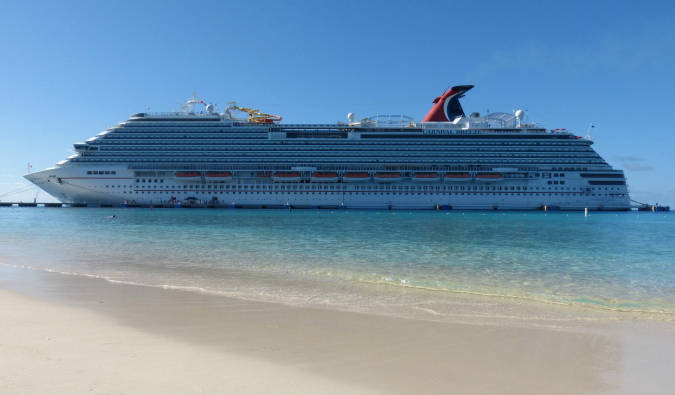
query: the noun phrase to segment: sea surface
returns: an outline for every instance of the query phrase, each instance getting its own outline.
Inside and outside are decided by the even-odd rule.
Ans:
[[[41,208],[0,208],[0,264],[55,272],[100,277],[113,281],[215,293],[248,299],[396,315],[411,307],[434,315],[453,310],[451,305],[479,297],[483,306],[491,301],[518,301],[603,311],[655,313],[675,318],[675,216],[669,213],[633,212],[614,213],[518,212],[292,210]]]

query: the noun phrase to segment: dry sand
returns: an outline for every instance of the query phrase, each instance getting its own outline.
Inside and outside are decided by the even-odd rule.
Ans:
[[[600,331],[574,332],[533,328],[445,323],[255,302],[184,291],[113,283],[103,280],[25,270],[0,276],[0,394],[372,394],[488,394],[671,393],[675,387],[675,343],[671,324],[617,323]]]

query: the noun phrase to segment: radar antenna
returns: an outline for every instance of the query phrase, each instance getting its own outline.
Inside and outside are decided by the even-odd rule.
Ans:
[[[196,99],[196,92],[193,92],[192,99],[189,99],[186,104],[182,104],[180,103],[178,104],[179,108],[178,112],[180,113],[189,114],[194,114],[194,108],[195,104],[202,102]]]
[[[519,128],[521,125],[522,119],[524,118],[525,114],[522,110],[518,110],[516,111],[514,110],[515,117],[517,118],[518,126]]]
[[[193,92],[192,98],[188,100],[186,104],[178,103],[179,110],[174,112],[178,114],[194,115],[195,113],[194,109],[195,105],[200,104],[206,105],[207,114],[212,114],[217,113],[218,110],[217,107],[210,103],[208,104],[203,101],[196,99],[196,92]]]

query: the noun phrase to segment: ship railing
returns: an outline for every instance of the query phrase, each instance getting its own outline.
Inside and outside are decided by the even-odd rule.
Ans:
[[[381,127],[383,128],[401,126],[415,126],[414,119],[411,117],[403,115],[376,115],[370,117],[364,118],[353,124],[357,124],[361,126],[372,127]]]

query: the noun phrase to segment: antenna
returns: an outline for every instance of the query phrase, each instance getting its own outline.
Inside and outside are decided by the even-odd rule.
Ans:
[[[587,140],[592,141],[591,134],[591,129],[593,129],[595,128],[593,124],[591,124],[588,129],[585,138]]]
[[[516,112],[514,109],[514,113],[518,123],[518,127],[522,126],[521,125],[522,120],[525,114],[524,114],[522,110],[518,110]]]

